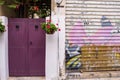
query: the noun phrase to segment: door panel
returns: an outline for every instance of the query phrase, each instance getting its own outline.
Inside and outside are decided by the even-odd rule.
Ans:
[[[17,73],[23,74],[21,75],[26,75],[27,70],[26,67],[26,56],[27,50],[27,46],[26,42],[27,44],[27,39],[26,35],[27,33],[25,23],[27,23],[22,20],[17,21],[16,19],[9,19],[9,29],[8,27],[9,31],[8,30],[9,34],[9,64],[10,62],[9,66],[10,74],[11,76],[16,75],[20,75]]]
[[[45,59],[43,54],[39,54],[44,51],[44,48],[29,48],[33,50],[30,50],[30,57],[29,58],[30,62],[29,60],[30,64],[29,68],[30,70],[29,71],[31,76],[44,76],[45,74],[45,60],[43,59]],[[39,52],[39,53],[38,54],[38,52]]]
[[[10,53],[9,59],[13,59],[11,60],[9,60],[10,66],[9,64],[9,69],[10,73],[9,71],[10,75],[11,76],[21,76],[25,75],[23,76],[27,75],[27,71],[28,72],[26,67],[25,54],[24,54],[26,50],[21,48],[22,49],[18,48],[11,48],[10,51],[11,55]],[[13,58],[13,56],[14,56],[14,57]],[[23,57],[20,57],[21,56]]]
[[[29,48],[29,52],[30,58],[29,56],[30,68],[30,75],[35,75],[33,76],[37,75],[35,76],[40,75],[42,76],[45,75],[45,34],[43,30],[42,30],[40,26],[40,22],[43,22],[39,20],[30,20],[29,23],[29,41],[30,45]],[[32,41],[32,45],[31,43]]]

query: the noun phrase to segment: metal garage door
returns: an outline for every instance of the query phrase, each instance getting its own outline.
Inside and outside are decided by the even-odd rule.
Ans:
[[[66,69],[69,71],[93,71],[97,71],[120,70],[120,0],[66,0]]]

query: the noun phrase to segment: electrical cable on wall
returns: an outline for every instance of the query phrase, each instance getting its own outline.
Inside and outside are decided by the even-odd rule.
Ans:
[[[60,67],[60,62],[59,58],[60,60],[59,49],[59,30],[57,36],[58,36],[58,76],[62,75],[61,74]],[[57,12],[59,13],[60,10],[59,11],[60,5],[61,4],[63,0],[55,0],[55,1],[57,5]],[[59,18],[59,14],[58,15],[57,13],[58,19],[58,29],[59,29],[59,25],[60,21]]]

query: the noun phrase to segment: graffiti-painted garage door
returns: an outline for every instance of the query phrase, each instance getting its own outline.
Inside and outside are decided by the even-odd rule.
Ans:
[[[9,19],[8,32],[9,34],[9,72],[10,76],[45,76],[45,32],[41,29],[40,24],[40,23],[45,21],[45,19],[30,19],[13,18]]]
[[[66,68],[69,72],[69,70],[78,71],[99,71],[116,70],[120,70],[120,0],[66,0],[66,52]]]

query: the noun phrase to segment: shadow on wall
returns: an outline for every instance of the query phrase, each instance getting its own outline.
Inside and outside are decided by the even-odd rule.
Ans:
[[[5,16],[11,18],[12,18],[16,17],[15,10],[12,9],[4,5],[0,6],[0,16]]]

